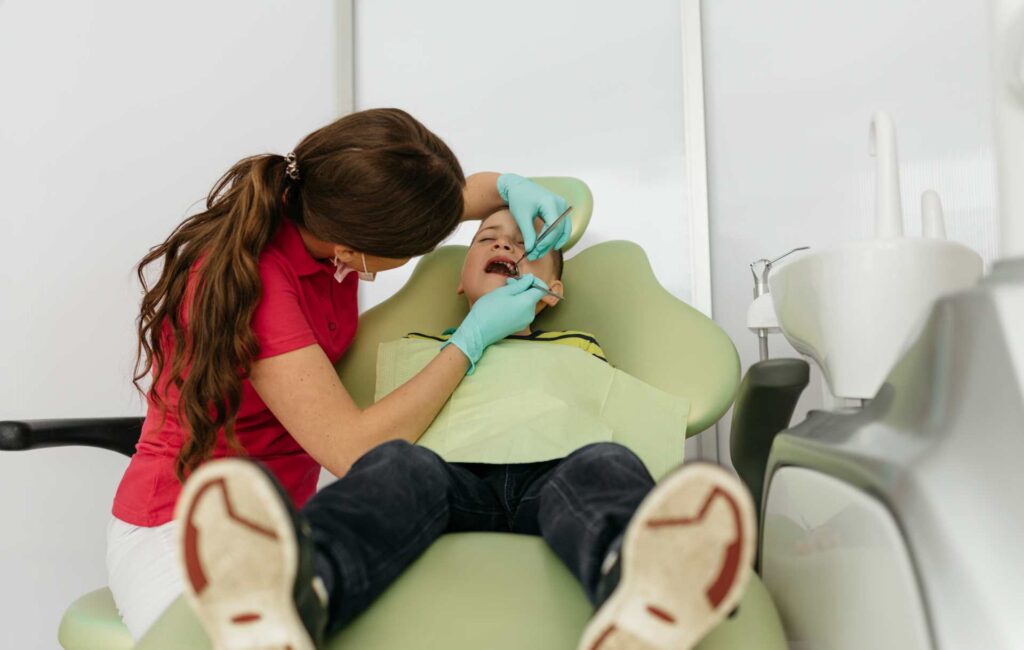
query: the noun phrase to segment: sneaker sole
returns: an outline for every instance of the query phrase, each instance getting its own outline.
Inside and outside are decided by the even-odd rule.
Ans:
[[[215,650],[317,650],[296,609],[293,598],[299,550],[296,543],[292,516],[274,482],[256,464],[236,459],[226,459],[201,465],[187,481],[175,509],[179,561],[183,570],[186,598],[207,632]],[[226,523],[237,530],[223,533]]]
[[[754,507],[749,495],[739,479],[721,467],[708,463],[690,463],[663,480],[639,507],[623,541],[621,572],[619,585],[589,623],[578,646],[579,650],[683,650],[691,648],[732,611],[741,599],[751,572],[756,540]]]

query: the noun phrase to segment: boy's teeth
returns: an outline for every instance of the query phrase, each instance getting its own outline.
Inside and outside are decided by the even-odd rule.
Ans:
[[[496,267],[502,271],[507,276],[511,277],[516,275],[516,270],[515,266],[512,262],[497,260],[489,263],[485,270]]]

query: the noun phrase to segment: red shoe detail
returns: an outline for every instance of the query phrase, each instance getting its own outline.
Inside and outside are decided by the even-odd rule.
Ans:
[[[602,646],[605,641],[612,633],[616,629],[615,625],[611,625],[604,630],[591,647],[590,650],[598,650]]]
[[[186,516],[185,541],[184,553],[188,579],[197,595],[204,591],[209,584],[201,565],[197,548],[198,542],[198,529],[193,522],[193,517],[196,508],[204,493],[211,488],[219,485],[226,510],[231,519],[257,533],[273,539],[279,538],[274,531],[260,526],[239,516],[234,510],[228,496],[225,482],[223,478],[218,478],[207,483],[199,488],[193,499]]]
[[[231,618],[232,623],[240,624],[244,624],[261,620],[262,616],[256,613],[247,613],[243,614],[237,615]]]
[[[666,611],[651,605],[648,605],[646,608],[649,613],[660,619],[664,621],[672,624],[676,623],[676,619],[672,616]]]
[[[672,526],[689,525],[699,522],[704,518],[710,508],[711,504],[716,497],[723,497],[730,506],[738,536],[726,549],[723,567],[715,581],[707,588],[706,594],[713,608],[717,608],[724,599],[736,578],[738,572],[744,532],[741,521],[740,511],[738,505],[731,495],[720,488],[716,486],[710,493],[696,516],[687,518],[677,518],[655,519],[649,520],[646,525],[652,528]]]
[[[186,520],[185,539],[185,547],[184,551],[187,577],[195,593],[199,594],[204,591],[208,583],[199,561],[196,549],[197,544],[198,530],[192,523],[190,515]]]

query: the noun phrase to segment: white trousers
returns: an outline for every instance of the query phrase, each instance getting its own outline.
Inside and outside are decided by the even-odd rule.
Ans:
[[[107,528],[107,557],[108,585],[123,621],[134,639],[138,641],[166,609],[183,592],[183,577],[176,558],[174,521],[155,527],[140,527],[129,524],[112,516]]]

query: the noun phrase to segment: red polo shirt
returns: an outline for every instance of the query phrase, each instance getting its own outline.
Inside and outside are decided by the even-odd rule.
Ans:
[[[333,363],[338,361],[354,337],[358,318],[356,273],[352,273],[340,284],[335,281],[333,264],[315,260],[306,249],[296,226],[286,217],[258,260],[263,293],[252,320],[252,329],[259,343],[258,359],[273,356],[318,343]],[[155,385],[168,408],[165,421],[161,424],[161,411],[151,399],[136,450],[118,488],[113,505],[113,515],[128,523],[140,526],[156,526],[170,522],[181,487],[175,474],[175,460],[183,442],[183,428],[175,416],[180,392],[167,381],[166,373]],[[237,438],[250,457],[263,463],[272,471],[291,496],[297,507],[301,507],[315,492],[320,466],[284,428],[259,397],[248,380],[244,379],[235,428]],[[215,446],[214,457],[233,456],[221,431]],[[170,336],[169,325],[164,334]]]

